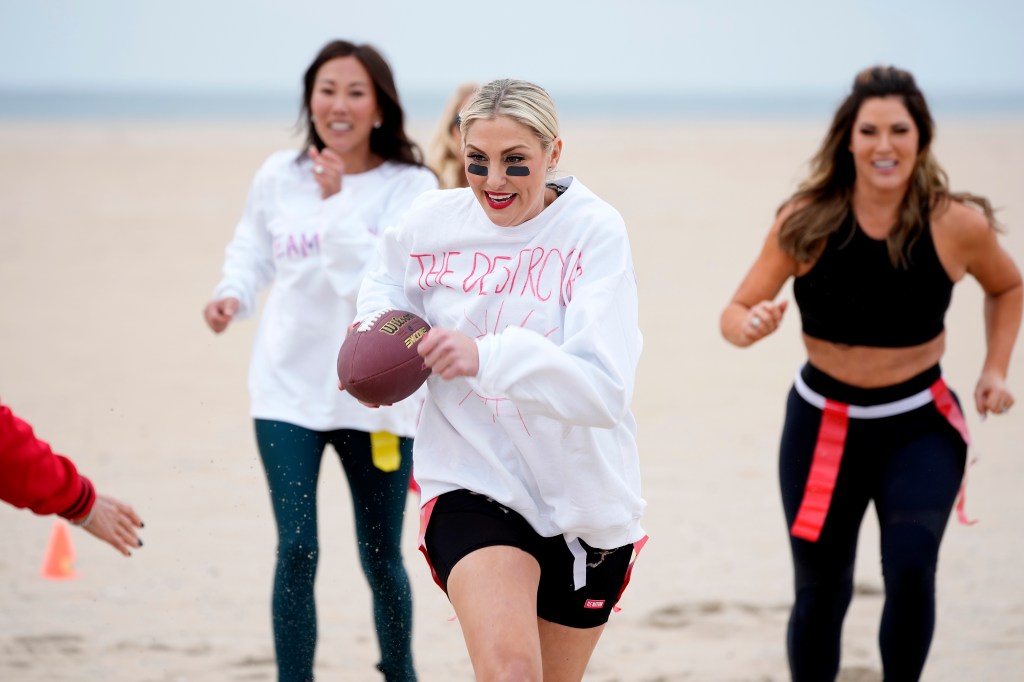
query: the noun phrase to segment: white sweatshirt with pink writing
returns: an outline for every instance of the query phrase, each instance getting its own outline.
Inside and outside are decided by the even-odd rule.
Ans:
[[[579,538],[594,547],[615,548],[643,538],[640,518],[646,505],[641,496],[635,421],[630,409],[642,340],[638,325],[637,286],[626,229],[620,214],[573,177],[557,181],[569,188],[535,218],[513,228],[493,225],[470,189],[431,191],[419,196],[400,226],[387,230],[380,244],[381,256],[359,292],[357,320],[385,307],[414,311],[433,326],[459,330],[476,340],[481,361],[478,376],[447,381],[432,375],[414,446],[415,473],[424,503],[450,490],[465,489],[486,495],[520,513],[543,536],[565,535],[568,541]]]
[[[402,436],[413,436],[419,409],[419,401],[409,400],[390,408],[369,411],[337,386],[336,358],[353,316],[359,285],[377,250],[377,243],[386,226],[396,222],[421,192],[437,188],[436,178],[428,169],[389,161],[365,173],[344,175],[341,192],[323,200],[308,157],[297,159],[296,151],[282,151],[271,155],[255,175],[241,219],[226,250],[222,279],[213,292],[213,298],[236,297],[241,303],[238,319],[255,313],[260,292],[270,285],[255,341],[249,372],[251,412],[255,418],[283,421],[319,431],[347,428],[369,432],[389,431]]]

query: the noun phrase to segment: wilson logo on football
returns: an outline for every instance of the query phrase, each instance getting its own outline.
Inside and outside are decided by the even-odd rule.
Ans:
[[[407,313],[396,317],[393,317],[380,327],[380,331],[391,336],[395,335],[402,327],[406,323],[413,319],[414,315]]]

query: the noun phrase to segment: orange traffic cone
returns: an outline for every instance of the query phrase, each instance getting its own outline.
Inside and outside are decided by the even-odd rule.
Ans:
[[[75,554],[68,525],[65,521],[59,519],[54,522],[41,571],[42,577],[53,580],[62,580],[78,578],[74,568]]]

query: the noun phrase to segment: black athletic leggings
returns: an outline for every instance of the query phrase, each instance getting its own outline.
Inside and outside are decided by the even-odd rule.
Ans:
[[[966,443],[931,402],[908,413],[877,419],[850,419],[846,445],[828,513],[819,540],[813,542],[790,536],[795,582],[795,600],[788,627],[788,653],[793,682],[833,682],[839,671],[841,626],[853,593],[853,573],[859,529],[868,504],[873,501],[880,525],[881,559],[886,594],[879,635],[885,682],[918,681],[928,652],[935,623],[935,577],[940,541],[961,484],[966,458]],[[805,401],[794,389],[789,393],[785,425],[781,441],[779,473],[788,529],[793,523],[802,500],[823,412]],[[834,400],[855,405],[874,405],[891,402],[928,388],[940,374],[937,367],[901,385],[876,389],[859,389],[838,382],[808,365],[801,374],[811,389]]]
[[[275,646],[280,682],[305,682],[313,679],[313,662],[317,633],[314,581],[318,559],[317,508],[317,484],[322,455],[328,442],[338,454],[351,491],[360,564],[371,588],[377,637],[381,652],[379,668],[388,681],[415,681],[411,648],[412,611],[410,586],[400,551],[401,533],[412,464],[412,439],[399,438],[401,458],[398,470],[386,472],[373,465],[370,433],[352,430],[314,431],[283,422],[257,419],[255,425],[257,443],[267,476],[278,533],[278,544],[272,603]]]

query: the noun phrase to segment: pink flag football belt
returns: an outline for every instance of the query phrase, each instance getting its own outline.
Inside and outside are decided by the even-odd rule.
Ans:
[[[933,402],[938,410],[960,434],[966,444],[971,444],[963,414],[941,376],[928,388],[912,395],[892,402],[868,406],[849,405],[827,398],[808,387],[798,371],[794,384],[795,391],[807,402],[823,412],[812,461],[801,504],[791,530],[793,536],[812,542],[818,541],[829,509],[845,447],[849,419],[878,419],[906,413]],[[965,481],[963,481],[956,509],[960,523],[971,524],[965,513]]]

